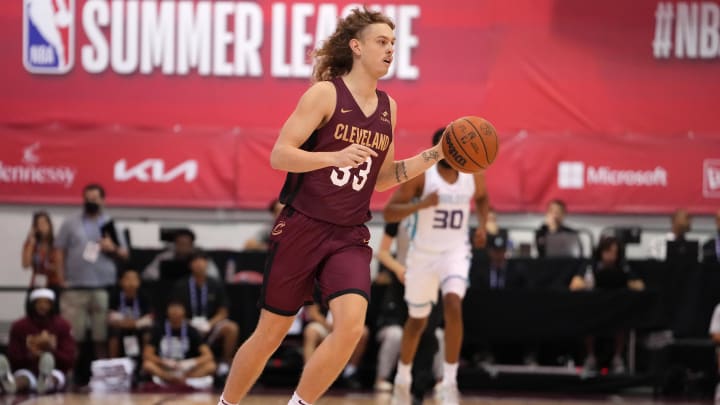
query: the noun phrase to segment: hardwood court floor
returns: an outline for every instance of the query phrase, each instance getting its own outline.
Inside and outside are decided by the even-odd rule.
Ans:
[[[34,397],[22,399],[8,397],[4,398],[0,397],[0,405],[58,405],[62,404],[83,405],[188,405],[217,405],[217,394],[198,393],[194,394],[141,394],[60,394],[52,396]],[[602,403],[644,405],[670,404],[674,405],[685,404],[711,404],[712,400],[702,401],[690,401],[674,400],[665,402],[633,397],[624,398],[619,396],[611,396],[594,399],[580,399],[553,397],[552,398],[514,397],[510,395],[496,396],[464,396],[461,403],[465,405],[553,405],[557,404],[568,405],[597,405]],[[318,401],[316,405],[390,405],[390,400],[388,395],[377,395],[370,393],[335,395],[331,394]],[[287,405],[288,395],[253,395],[243,400],[242,405]],[[429,398],[424,401],[424,405],[434,405],[435,401]]]

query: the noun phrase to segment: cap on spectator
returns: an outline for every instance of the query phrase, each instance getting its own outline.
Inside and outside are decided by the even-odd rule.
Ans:
[[[49,299],[50,301],[54,301],[55,299],[55,293],[51,289],[45,288],[40,288],[33,290],[30,295],[30,301],[32,302],[38,299],[43,298]]]

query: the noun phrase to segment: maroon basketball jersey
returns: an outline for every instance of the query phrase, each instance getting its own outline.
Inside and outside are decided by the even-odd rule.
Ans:
[[[280,200],[295,209],[312,218],[340,225],[348,226],[362,224],[368,221],[371,216],[369,206],[379,172],[392,140],[391,112],[388,95],[376,89],[378,100],[377,109],[369,116],[365,116],[341,78],[332,79],[336,92],[336,105],[335,110],[329,121],[322,127],[314,131],[302,146],[303,150],[319,152],[329,152],[342,150],[354,142],[371,148],[379,155],[369,159],[356,168],[347,167],[343,168],[329,167],[305,173],[288,173],[281,195]]]

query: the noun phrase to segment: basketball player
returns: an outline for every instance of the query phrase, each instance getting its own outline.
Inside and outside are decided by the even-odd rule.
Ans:
[[[406,160],[395,161],[393,138],[397,105],[387,94],[376,89],[378,80],[388,72],[394,50],[394,24],[384,14],[357,8],[339,22],[336,30],[315,53],[314,83],[305,93],[281,130],[270,157],[272,168],[289,172],[280,199],[286,206],[276,221],[272,232],[260,303],[262,307],[259,322],[253,334],[237,351],[219,405],[236,404],[245,396],[288,331],[298,310],[310,300],[315,283],[320,287],[323,304],[328,305],[334,319],[334,328],[309,359],[289,405],[308,405],[319,399],[345,366],[363,332],[370,284],[370,263],[373,250],[368,246],[370,234],[364,223],[370,219],[369,204],[373,189],[384,190],[409,180],[426,170],[442,158],[442,150],[438,145]]]
[[[386,222],[398,221],[409,215],[417,213],[417,223],[406,261],[405,294],[409,315],[404,327],[400,355],[394,387],[393,403],[400,405],[410,404],[412,400],[410,392],[412,363],[419,341],[438,294],[438,287],[442,291],[445,325],[445,359],[442,384],[442,404],[458,404],[458,393],[456,383],[457,370],[463,334],[462,313],[462,300],[467,286],[471,251],[468,241],[468,224],[471,200],[475,201],[479,225],[474,236],[474,243],[479,247],[484,246],[486,237],[485,223],[489,206],[483,173],[469,174],[461,173],[451,168],[444,159],[425,173],[407,182],[395,191],[384,211]],[[413,202],[413,198],[423,201],[433,194],[437,195],[437,204],[429,207]],[[444,129],[440,129],[433,135],[433,145],[439,145]]]

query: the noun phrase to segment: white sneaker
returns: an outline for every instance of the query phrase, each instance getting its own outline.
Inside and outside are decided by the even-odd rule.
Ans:
[[[444,405],[459,405],[459,399],[460,395],[456,384],[448,385],[443,384],[441,390],[442,394],[441,395],[441,403]]]
[[[393,405],[412,405],[412,396],[409,384],[400,384],[396,382],[393,388],[393,395],[391,403]]]
[[[185,384],[190,387],[199,390],[205,390],[211,388],[213,385],[213,376],[206,376],[202,377],[185,378]]]
[[[55,367],[55,360],[52,354],[48,352],[44,352],[40,357],[39,362],[37,383],[36,387],[37,393],[41,395],[54,389],[54,381],[52,376],[52,372]]]
[[[168,384],[163,379],[156,375],[153,375],[152,378],[152,382],[156,385],[160,387],[168,387]]]
[[[11,371],[10,366],[8,360],[4,354],[0,354],[0,384],[5,394],[14,394],[17,388],[15,380]]]
[[[387,381],[383,380],[379,381],[377,381],[374,386],[374,390],[377,392],[392,392],[393,390],[393,384]]]
[[[442,388],[442,381],[439,381],[434,385],[433,390],[433,397],[436,403],[439,404],[441,403],[443,395]]]

